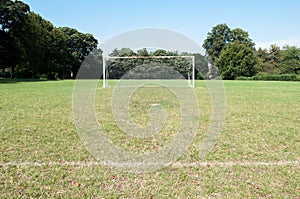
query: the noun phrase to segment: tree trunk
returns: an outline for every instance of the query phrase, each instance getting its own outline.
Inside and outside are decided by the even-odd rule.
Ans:
[[[14,72],[15,74],[15,66],[12,66],[10,71],[11,79],[14,79],[15,77]]]

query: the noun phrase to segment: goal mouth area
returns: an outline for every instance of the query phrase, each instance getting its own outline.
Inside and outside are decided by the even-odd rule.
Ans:
[[[161,85],[171,87],[195,87],[195,56],[132,56],[130,57],[103,57],[103,88],[116,86],[121,87],[139,87],[143,84],[143,87],[157,87]]]

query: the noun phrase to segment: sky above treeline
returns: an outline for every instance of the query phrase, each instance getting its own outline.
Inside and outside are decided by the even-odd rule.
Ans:
[[[300,6],[300,1],[292,0],[246,0],[242,1],[234,0],[219,1],[185,0],[112,0],[54,0],[50,1],[32,0],[23,0],[31,7],[31,11],[39,14],[45,19],[51,21],[56,27],[66,26],[74,28],[82,32],[92,34],[101,42],[108,40],[121,33],[142,28],[160,28],[175,31],[188,37],[201,45],[214,25],[225,23],[231,28],[241,28],[248,32],[252,40],[256,43],[256,47],[268,48],[272,44],[276,44],[280,46],[287,45],[295,45],[300,47],[300,14],[299,10]]]

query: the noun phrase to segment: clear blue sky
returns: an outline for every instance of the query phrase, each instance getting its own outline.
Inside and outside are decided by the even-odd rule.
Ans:
[[[271,44],[275,43],[281,46],[285,44],[300,46],[300,1],[294,0],[210,0],[203,1],[201,0],[23,0],[30,6],[32,10],[51,22],[56,26],[66,26],[75,28],[82,32],[91,33],[101,42],[111,38],[116,35],[129,30],[148,27],[163,28],[173,30],[183,34],[189,37],[201,45],[212,27],[220,23],[225,23],[231,28],[239,27],[248,32],[253,40],[258,46],[267,47]]]

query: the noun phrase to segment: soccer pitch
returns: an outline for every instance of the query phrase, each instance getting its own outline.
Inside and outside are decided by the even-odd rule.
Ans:
[[[0,198],[15,198],[19,197],[30,198],[137,198],[300,198],[300,82],[224,81],[226,96],[226,116],[223,129],[213,150],[202,160],[199,156],[199,148],[210,126],[211,103],[208,89],[204,81],[197,81],[194,90],[199,105],[200,124],[193,142],[188,151],[173,164],[153,172],[136,174],[125,172],[99,164],[83,145],[75,128],[72,110],[72,97],[74,81],[20,81],[0,80],[0,94],[1,98],[0,111],[0,146],[1,150],[0,165],[1,174],[0,185]],[[102,128],[112,143],[128,151],[148,153],[158,150],[172,140],[174,132],[178,131],[180,120],[180,111],[175,95],[166,88],[149,87],[138,89],[132,96],[129,105],[131,118],[137,125],[144,126],[149,123],[149,105],[157,104],[165,109],[168,114],[164,128],[155,138],[141,139],[130,137],[120,130],[114,120],[111,109],[113,87],[103,89],[100,81],[95,100],[96,115]]]

